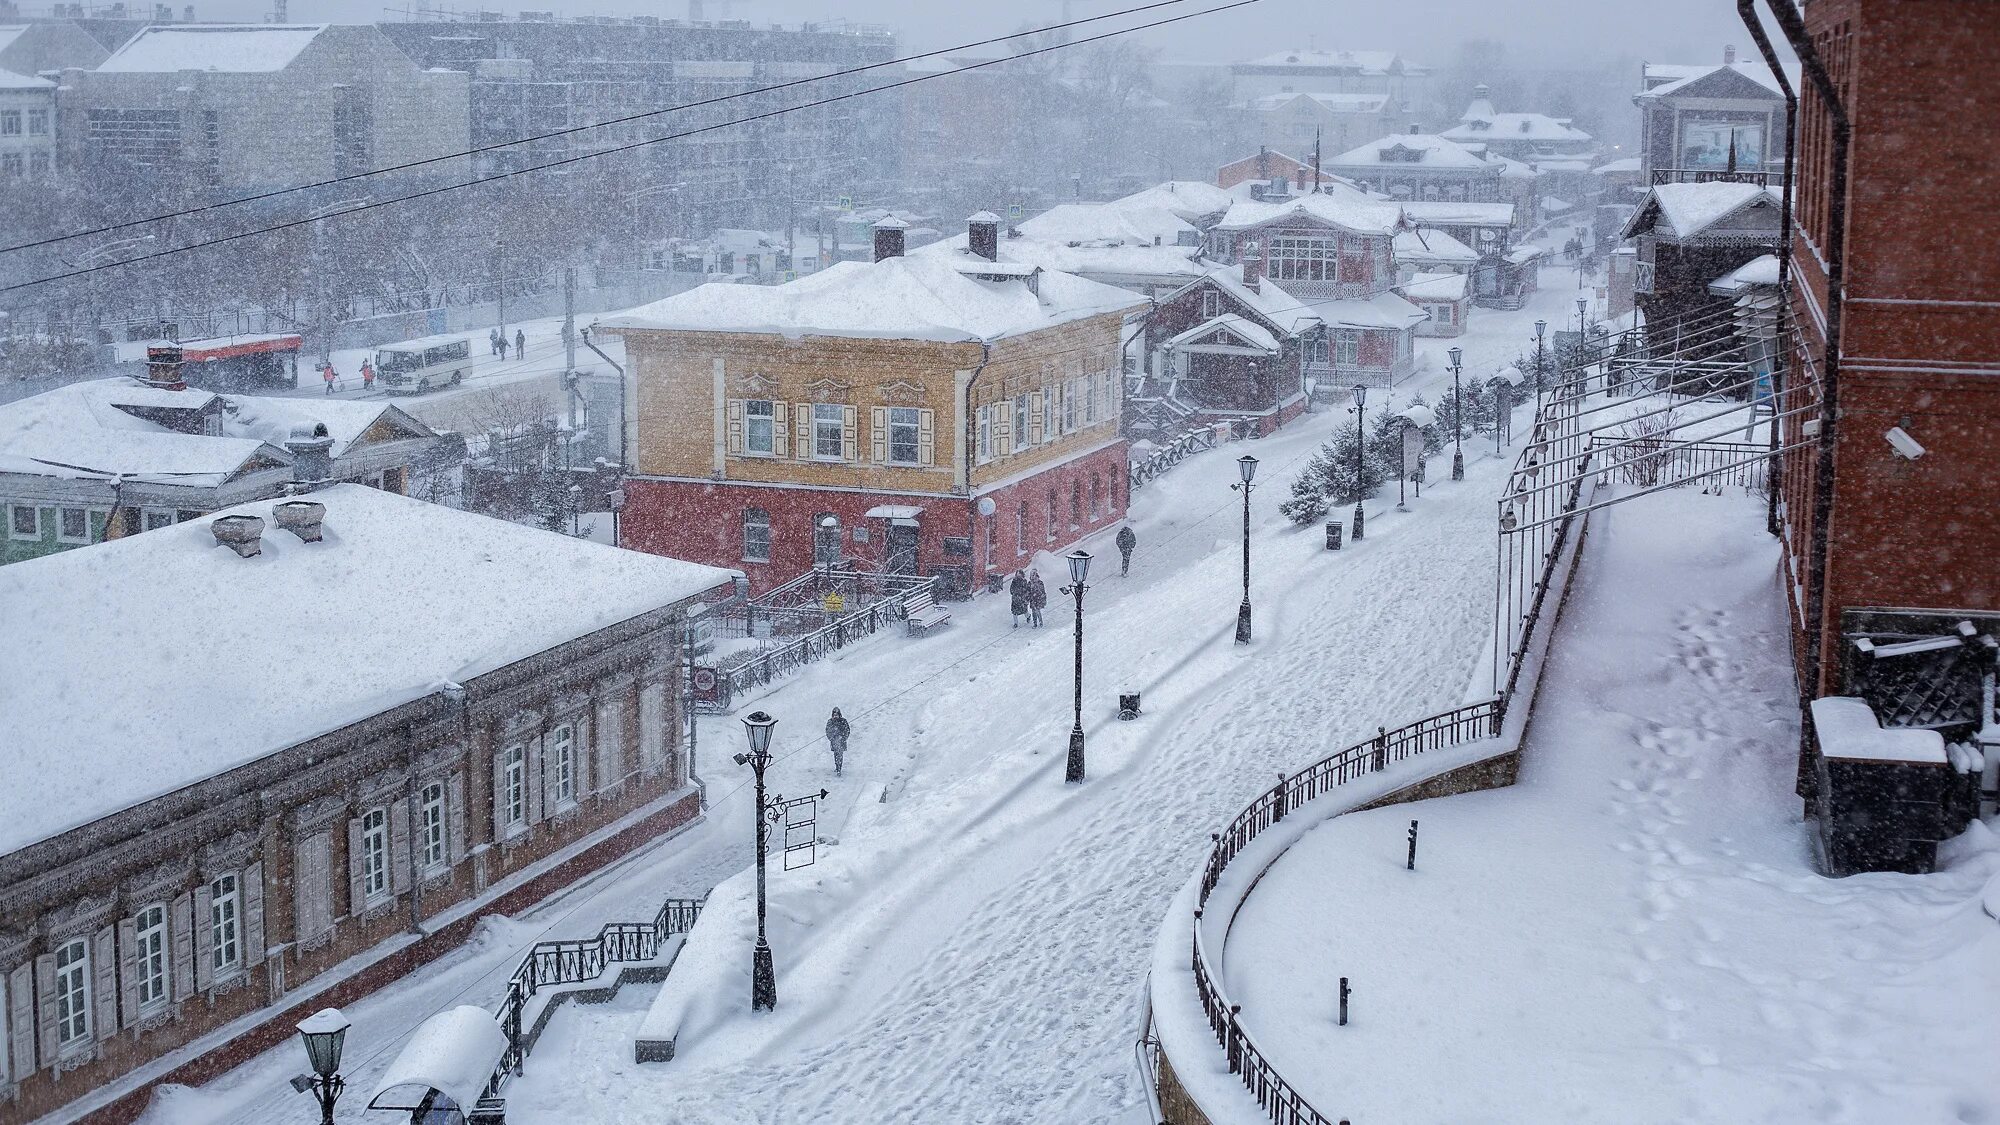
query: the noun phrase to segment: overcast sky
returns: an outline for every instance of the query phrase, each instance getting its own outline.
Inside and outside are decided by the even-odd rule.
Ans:
[[[1296,46],[1396,50],[1416,61],[1439,65],[1449,62],[1460,41],[1482,38],[1504,41],[1514,62],[1630,56],[1684,62],[1720,61],[1722,44],[1733,43],[1746,55],[1755,52],[1728,0],[1261,0],[1252,5],[1142,34],[1168,60],[1225,62]],[[1062,0],[705,0],[707,19],[734,18],[789,24],[840,19],[891,26],[906,49],[927,50],[1060,21],[1066,6]],[[387,9],[418,6],[419,0],[291,0],[289,15],[294,22],[366,22],[398,18]],[[529,0],[526,7],[580,14],[687,16],[687,0]],[[194,0],[200,18],[256,20],[271,9],[270,0]],[[1072,19],[1130,7],[1144,0],[1069,0]],[[516,0],[431,0],[437,7],[518,11]],[[1226,0],[1192,0],[1145,18],[1214,6]]]

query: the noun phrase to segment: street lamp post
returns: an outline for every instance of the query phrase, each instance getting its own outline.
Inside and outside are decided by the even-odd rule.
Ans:
[[[1535,374],[1536,386],[1537,391],[1544,389],[1547,382],[1544,347],[1547,321],[1539,318],[1535,323],[1535,336],[1537,347],[1537,353]]]
[[[1577,301],[1579,320],[1579,344],[1581,345],[1587,329],[1587,317],[1588,299],[1579,297]]]
[[[1353,409],[1357,419],[1356,473],[1356,502],[1353,517],[1353,540],[1357,542],[1363,539],[1365,518],[1364,504],[1365,490],[1363,484],[1365,473],[1365,432],[1364,428],[1366,385],[1356,384],[1352,389],[1354,404]]]
[[[1448,350],[1453,377],[1454,419],[1454,454],[1451,478],[1455,481],[1464,479],[1464,462],[1462,448],[1463,410],[1460,389],[1460,378],[1462,363],[1462,348],[1453,347]]]
[[[1235,639],[1237,644],[1249,644],[1252,638],[1252,610],[1250,598],[1250,500],[1253,479],[1259,463],[1257,458],[1247,454],[1237,459],[1241,480],[1240,484],[1231,487],[1240,489],[1243,495],[1243,531],[1242,552],[1243,598],[1239,608]]]
[[[753,955],[752,988],[752,1011],[774,1010],[777,998],[773,955],[766,936],[767,886],[766,866],[767,846],[766,817],[769,806],[766,801],[765,772],[772,759],[768,749],[776,720],[761,709],[743,719],[750,751],[735,755],[735,761],[740,765],[748,764],[754,772],[756,806],[754,822],[756,837],[757,938]]]
[[[1083,663],[1083,608],[1087,577],[1092,555],[1077,548],[1066,556],[1071,580],[1070,584],[1059,589],[1061,593],[1074,595],[1075,604],[1074,681],[1074,722],[1069,741],[1065,775],[1065,784],[1078,784],[1085,780],[1086,773],[1084,732],[1081,723]]]
[[[294,1077],[290,1083],[296,1092],[311,1092],[320,1104],[322,1125],[333,1125],[335,1104],[344,1091],[344,1078],[338,1073],[346,1034],[351,1024],[337,1008],[326,1008],[296,1025],[308,1057],[311,1073]]]

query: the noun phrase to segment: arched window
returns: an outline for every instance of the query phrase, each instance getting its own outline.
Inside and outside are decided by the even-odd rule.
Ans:
[[[1026,524],[1028,507],[1025,500],[1020,500],[1017,505],[1015,537],[1017,554],[1023,554],[1027,553]]]
[[[1089,517],[1092,523],[1100,520],[1103,514],[1102,505],[1103,501],[1101,476],[1093,475],[1090,481],[1089,492]]]
[[[1052,488],[1047,492],[1046,531],[1046,538],[1052,542],[1058,537],[1058,501],[1056,491]]]
[[[1070,525],[1072,530],[1080,529],[1084,521],[1084,487],[1082,482],[1079,480],[1072,483],[1070,503]]]

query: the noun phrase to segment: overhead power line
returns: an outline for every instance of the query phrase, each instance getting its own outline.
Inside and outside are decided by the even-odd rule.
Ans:
[[[700,108],[959,52],[1036,34],[1070,28],[1185,3],[1193,0],[1161,0],[1097,16],[1059,23],[918,54],[788,81],[735,93],[470,148],[460,151],[238,197],[174,212],[166,212],[46,238],[0,247],[0,255],[130,229],[138,226],[206,213],[219,209],[352,182],[590,131],[647,120],[659,116]]]
[[[604,156],[789,114],[1074,47],[1255,4],[1262,0],[1234,0],[1228,3],[1062,43],[817,100],[732,120],[513,170],[495,175],[368,202],[325,214],[275,224],[0,287],[0,293],[12,292],[54,282],[72,279],[203,248],[222,245],[353,214],[578,163]]]

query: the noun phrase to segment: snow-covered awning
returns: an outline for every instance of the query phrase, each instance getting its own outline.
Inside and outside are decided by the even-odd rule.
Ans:
[[[922,512],[921,507],[906,505],[879,505],[867,511],[864,517],[872,519],[887,519],[893,522],[904,522],[915,523]]]
[[[433,1090],[443,1094],[460,1108],[472,1108],[486,1087],[507,1048],[507,1038],[493,1015],[477,1006],[463,1005],[432,1015],[417,1030],[385,1072],[368,1105],[370,1109],[413,1110],[424,1108]]]

